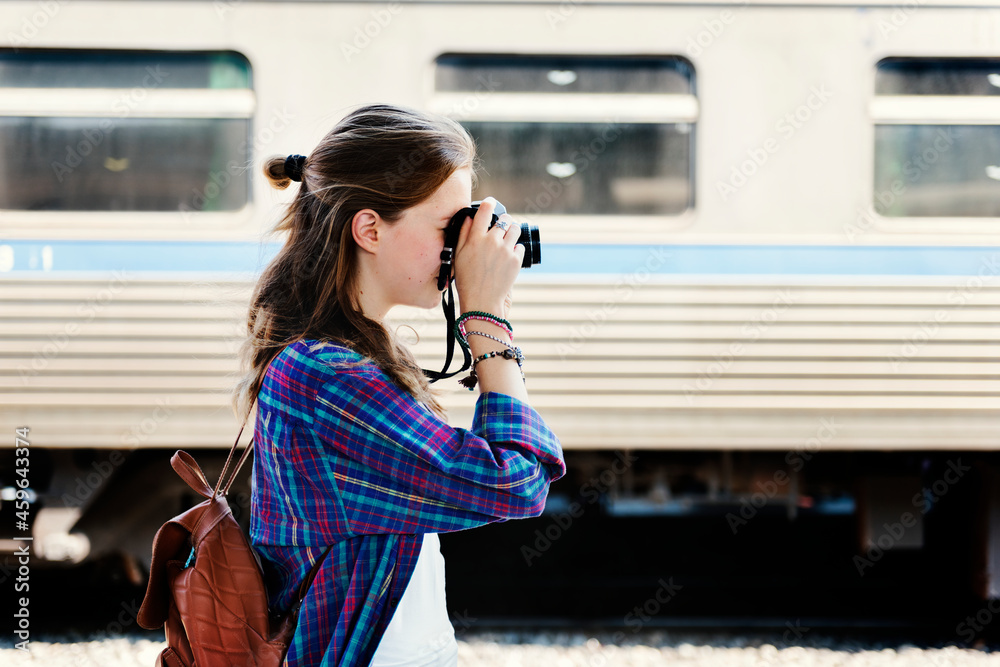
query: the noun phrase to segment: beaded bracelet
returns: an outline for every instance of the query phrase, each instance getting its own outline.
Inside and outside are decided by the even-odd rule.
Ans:
[[[478,378],[475,369],[477,364],[483,360],[498,356],[516,361],[519,367],[523,381],[525,381],[523,366],[524,356],[519,347],[509,347],[504,350],[499,350],[486,353],[474,359],[472,365],[472,369],[469,376],[459,381],[461,385],[472,391],[477,384]]]
[[[468,333],[465,328],[465,321],[472,319],[490,322],[505,330],[513,341],[513,328],[509,321],[486,312],[482,311],[469,311],[460,315],[455,324],[455,337],[464,349],[468,349],[467,337]]]
[[[485,337],[500,343],[506,347],[511,348],[510,344],[502,339],[492,335],[483,332],[477,331],[466,331],[466,336],[476,335]]]
[[[465,326],[466,322],[470,320],[476,320],[485,321],[494,324],[505,331],[513,339],[512,328],[505,320],[500,320],[482,317],[477,315],[473,315],[460,320],[457,324],[458,330],[464,335],[468,335]]]
[[[467,331],[465,325],[467,320],[475,319],[490,322],[496,325],[505,331],[513,341],[512,329],[499,322],[476,316],[466,318],[456,325],[456,337],[464,348],[468,349],[467,337],[470,332]]]
[[[467,319],[472,319],[472,318],[490,321],[502,326],[512,332],[512,326],[509,321],[487,312],[483,311],[466,311],[458,318],[457,323],[460,323]]]

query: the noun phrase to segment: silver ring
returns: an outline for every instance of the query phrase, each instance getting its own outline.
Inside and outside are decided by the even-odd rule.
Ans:
[[[501,228],[505,233],[508,228],[509,224],[509,222],[501,220],[498,220],[495,224],[496,226]]]

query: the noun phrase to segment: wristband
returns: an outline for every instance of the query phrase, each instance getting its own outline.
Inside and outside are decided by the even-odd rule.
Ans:
[[[459,381],[461,385],[472,391],[477,384],[478,378],[475,369],[478,363],[487,359],[499,356],[505,359],[516,360],[522,377],[522,381],[526,381],[523,370],[523,366],[524,356],[519,347],[509,347],[504,350],[498,350],[486,353],[474,359],[472,365],[472,369],[469,376]]]
[[[490,322],[505,330],[513,341],[513,333],[512,325],[507,320],[483,311],[469,311],[460,315],[455,324],[455,337],[463,348],[467,350],[469,349],[467,338],[468,333],[465,328],[465,321],[472,319]]]

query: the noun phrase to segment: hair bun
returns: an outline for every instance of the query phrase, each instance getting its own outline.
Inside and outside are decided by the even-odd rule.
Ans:
[[[302,171],[306,157],[301,155],[290,155],[285,159],[284,166],[284,171],[286,176],[293,181],[301,182],[302,178]]]

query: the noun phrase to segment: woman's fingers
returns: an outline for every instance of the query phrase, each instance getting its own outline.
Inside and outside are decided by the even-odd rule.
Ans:
[[[525,251],[523,246],[519,246],[517,242],[520,234],[520,227],[509,214],[505,213],[498,217],[498,222],[496,226],[502,228],[502,236],[504,244],[517,258],[517,266],[520,266]]]
[[[520,228],[508,214],[498,216],[498,224],[490,226],[495,208],[495,200],[485,199],[480,206],[474,219],[465,223],[462,238],[464,242],[458,245],[456,263],[456,275],[459,298],[464,308],[499,313],[507,311],[506,298],[519,270],[524,251],[523,247],[517,249],[517,244]]]
[[[490,220],[492,220],[492,213],[495,206],[495,199],[487,198],[482,201],[475,215],[471,220],[467,217],[462,225],[456,247],[456,254],[468,243],[471,234],[475,234],[481,236],[487,232]]]
[[[473,232],[483,234],[487,232],[495,209],[496,200],[491,197],[486,197],[480,204],[473,222],[474,227]]]
[[[524,246],[518,243],[521,231],[521,227],[512,217],[505,213],[500,216],[500,220],[505,220],[509,223],[504,233],[504,239],[507,244],[513,251],[517,258],[518,266],[520,267],[526,250]]]
[[[516,241],[519,231],[519,227],[510,215],[505,213],[498,217],[497,226],[502,226],[504,239],[508,241],[508,245],[512,246]]]
[[[519,268],[522,266],[524,255],[526,251],[525,246],[517,243],[515,237],[515,244],[513,249],[515,254],[517,258],[517,265]]]

